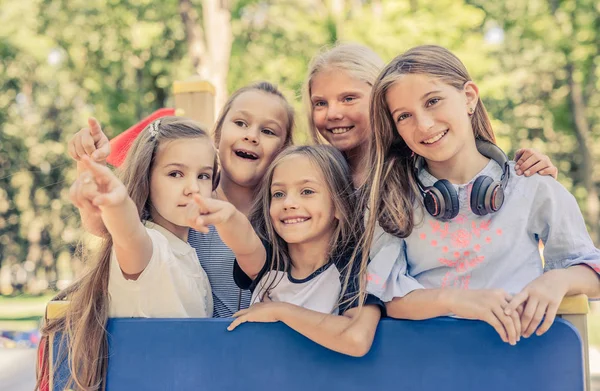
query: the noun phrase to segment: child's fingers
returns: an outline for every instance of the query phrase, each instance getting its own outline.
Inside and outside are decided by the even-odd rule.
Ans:
[[[105,184],[110,182],[116,178],[109,168],[92,160],[87,156],[82,156],[81,161],[91,172],[95,179],[97,183]]]
[[[525,152],[526,148],[520,148],[522,149],[518,149],[515,154],[514,161],[518,163],[519,160],[524,152]]]
[[[246,322],[247,320],[245,316],[239,316],[241,317],[237,317],[227,328],[228,331],[232,331],[240,325]]]
[[[501,338],[503,342],[508,342],[508,339],[506,331],[504,327],[498,318],[490,311],[488,315],[483,319],[482,320],[489,324],[494,328]]]
[[[79,154],[77,153],[76,146],[76,141],[75,139],[79,137],[77,133],[68,143],[68,151],[70,156],[75,160],[79,160]]]
[[[522,334],[524,337],[528,337],[527,331],[528,331],[538,306],[538,301],[535,297],[531,297],[527,302],[524,309],[523,314],[521,318]]]
[[[558,172],[558,168],[554,166],[550,167],[548,167],[540,170],[539,172],[538,170],[538,174],[544,176],[550,176],[556,180],[557,178]]]
[[[88,129],[85,130],[87,131],[83,131],[80,138],[83,148],[88,156],[92,155],[96,149],[95,143],[93,138]]]
[[[543,322],[536,332],[536,335],[540,336],[547,332],[552,325],[555,319],[560,304],[552,303],[551,302],[546,311],[545,317]]]
[[[509,316],[520,307],[522,306],[524,302],[528,299],[529,295],[527,291],[522,291],[509,300],[509,301],[508,305],[504,308],[504,313]]]
[[[245,308],[245,309],[240,310],[233,314],[232,316],[233,318],[237,318],[249,312],[250,309],[249,308]]]
[[[545,303],[539,302],[537,306],[536,310],[528,327],[525,331],[525,336],[528,337],[532,335],[536,330],[542,321],[547,308],[547,304]]]
[[[80,158],[87,155],[81,139],[83,130],[85,129],[81,129],[76,135],[73,140],[75,149],[77,154]]]
[[[207,204],[209,200],[205,198],[198,194],[194,194],[193,199],[196,205],[198,206],[200,214],[201,214],[211,213]]]
[[[519,162],[521,162],[517,165],[519,166],[518,170],[516,170],[517,174],[520,175],[520,173],[525,173],[534,165],[540,160],[537,155],[532,154],[525,158],[525,153],[524,155]]]
[[[93,137],[96,142],[102,134],[103,133],[99,122],[96,118],[92,117],[88,117],[88,123],[90,131],[91,136]]]
[[[517,337],[516,332],[516,328],[512,319],[510,316],[505,315],[503,309],[494,307],[492,311],[495,316],[502,324],[506,332],[507,342],[512,345],[515,345]]]

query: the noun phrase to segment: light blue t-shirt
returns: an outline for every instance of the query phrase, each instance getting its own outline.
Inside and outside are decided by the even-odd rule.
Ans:
[[[578,264],[586,264],[600,273],[600,251],[595,247],[590,238],[576,200],[561,184],[550,177],[537,175],[530,177],[517,176],[514,171],[514,162],[511,162],[511,175],[505,193],[505,202],[499,212],[484,216],[474,215],[469,206],[470,192],[474,179],[466,185],[455,185],[459,195],[460,209],[458,216],[445,223],[432,217],[422,208],[415,208],[415,227],[410,236],[404,239],[395,238],[378,227],[374,241],[368,279],[368,291],[386,302],[395,297],[402,297],[416,289],[433,288],[488,289],[503,289],[511,294],[517,293],[546,270],[564,268]],[[502,173],[500,166],[493,160],[478,175],[487,175],[499,181]],[[424,169],[418,174],[424,186],[431,186],[437,179]],[[544,243],[544,262],[541,257],[538,238]]]

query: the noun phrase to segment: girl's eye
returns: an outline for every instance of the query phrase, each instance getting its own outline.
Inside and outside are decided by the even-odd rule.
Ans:
[[[311,189],[303,189],[301,193],[303,195],[310,195],[315,193],[316,192]]]
[[[280,198],[284,196],[283,192],[279,191],[272,193],[272,198]]]
[[[235,120],[234,122],[237,126],[242,127],[247,127],[247,125],[244,121],[240,120]]]
[[[434,105],[438,103],[441,99],[439,98],[433,98],[429,100],[428,100],[426,104],[426,107],[429,107]]]
[[[271,130],[267,128],[263,129],[262,128],[262,133],[269,135],[275,136],[276,134]]]
[[[206,180],[210,180],[211,178],[211,176],[209,174],[205,173],[198,175],[198,179]]]
[[[403,113],[404,114],[400,114],[397,119],[397,122],[400,122],[408,118],[409,116],[409,114]]]
[[[348,103],[354,101],[356,98],[352,96],[348,96],[343,98],[343,102]]]
[[[168,174],[170,177],[179,178],[183,177],[183,173],[180,171],[173,171]]]
[[[326,105],[327,104],[323,101],[318,101],[314,102],[313,106],[316,107],[322,107]]]

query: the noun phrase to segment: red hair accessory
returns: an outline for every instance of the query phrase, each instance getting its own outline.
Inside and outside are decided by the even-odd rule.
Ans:
[[[164,108],[156,111],[128,129],[110,140],[111,152],[107,159],[108,163],[116,167],[120,166],[124,161],[133,142],[142,130],[151,123],[157,119],[162,117],[175,115],[175,109],[171,108]]]

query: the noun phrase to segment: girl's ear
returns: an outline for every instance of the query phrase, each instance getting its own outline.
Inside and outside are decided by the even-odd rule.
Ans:
[[[467,110],[472,109],[474,111],[477,104],[479,100],[479,91],[477,85],[472,81],[467,81],[463,87],[466,98]]]

